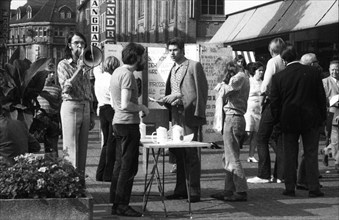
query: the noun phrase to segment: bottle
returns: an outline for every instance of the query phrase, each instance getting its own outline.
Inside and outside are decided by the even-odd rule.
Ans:
[[[146,137],[146,123],[145,125],[142,121],[139,125],[139,127],[140,135],[141,139],[145,139]]]

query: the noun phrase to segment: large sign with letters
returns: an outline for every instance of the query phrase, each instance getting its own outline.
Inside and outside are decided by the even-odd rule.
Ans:
[[[91,26],[91,45],[99,47],[99,16],[100,18],[99,9],[99,1],[97,0],[91,0],[90,5]]]

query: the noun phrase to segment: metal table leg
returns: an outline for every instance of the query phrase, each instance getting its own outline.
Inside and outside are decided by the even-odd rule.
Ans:
[[[160,174],[158,168],[158,162],[161,150],[159,148],[156,154],[153,148],[152,149],[152,155],[154,162],[150,177],[148,181],[147,180],[148,169],[149,157],[149,149],[146,150],[146,161],[145,178],[144,187],[143,206],[143,210],[142,214],[144,215],[144,214],[147,204],[149,196],[153,182],[154,178],[156,179],[159,193],[163,204],[165,215],[165,217],[167,217],[167,213],[165,204],[164,199],[164,194],[163,185],[161,182]],[[164,181],[164,176],[163,179]]]

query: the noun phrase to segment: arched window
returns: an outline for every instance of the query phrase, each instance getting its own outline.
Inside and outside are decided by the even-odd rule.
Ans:
[[[65,18],[69,19],[72,18],[72,11],[68,6],[64,5],[60,7],[59,7],[58,11],[59,11],[60,18],[63,19],[67,19]]]
[[[19,8],[18,7],[16,16],[17,20],[20,20],[21,18],[21,9]]]
[[[28,6],[26,11],[27,13],[27,19],[31,19],[32,17],[32,10],[31,6]]]

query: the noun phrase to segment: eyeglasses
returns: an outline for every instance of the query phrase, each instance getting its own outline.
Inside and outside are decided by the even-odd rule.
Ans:
[[[81,41],[74,41],[76,42],[72,42],[71,44],[84,46],[85,44],[85,42]]]

